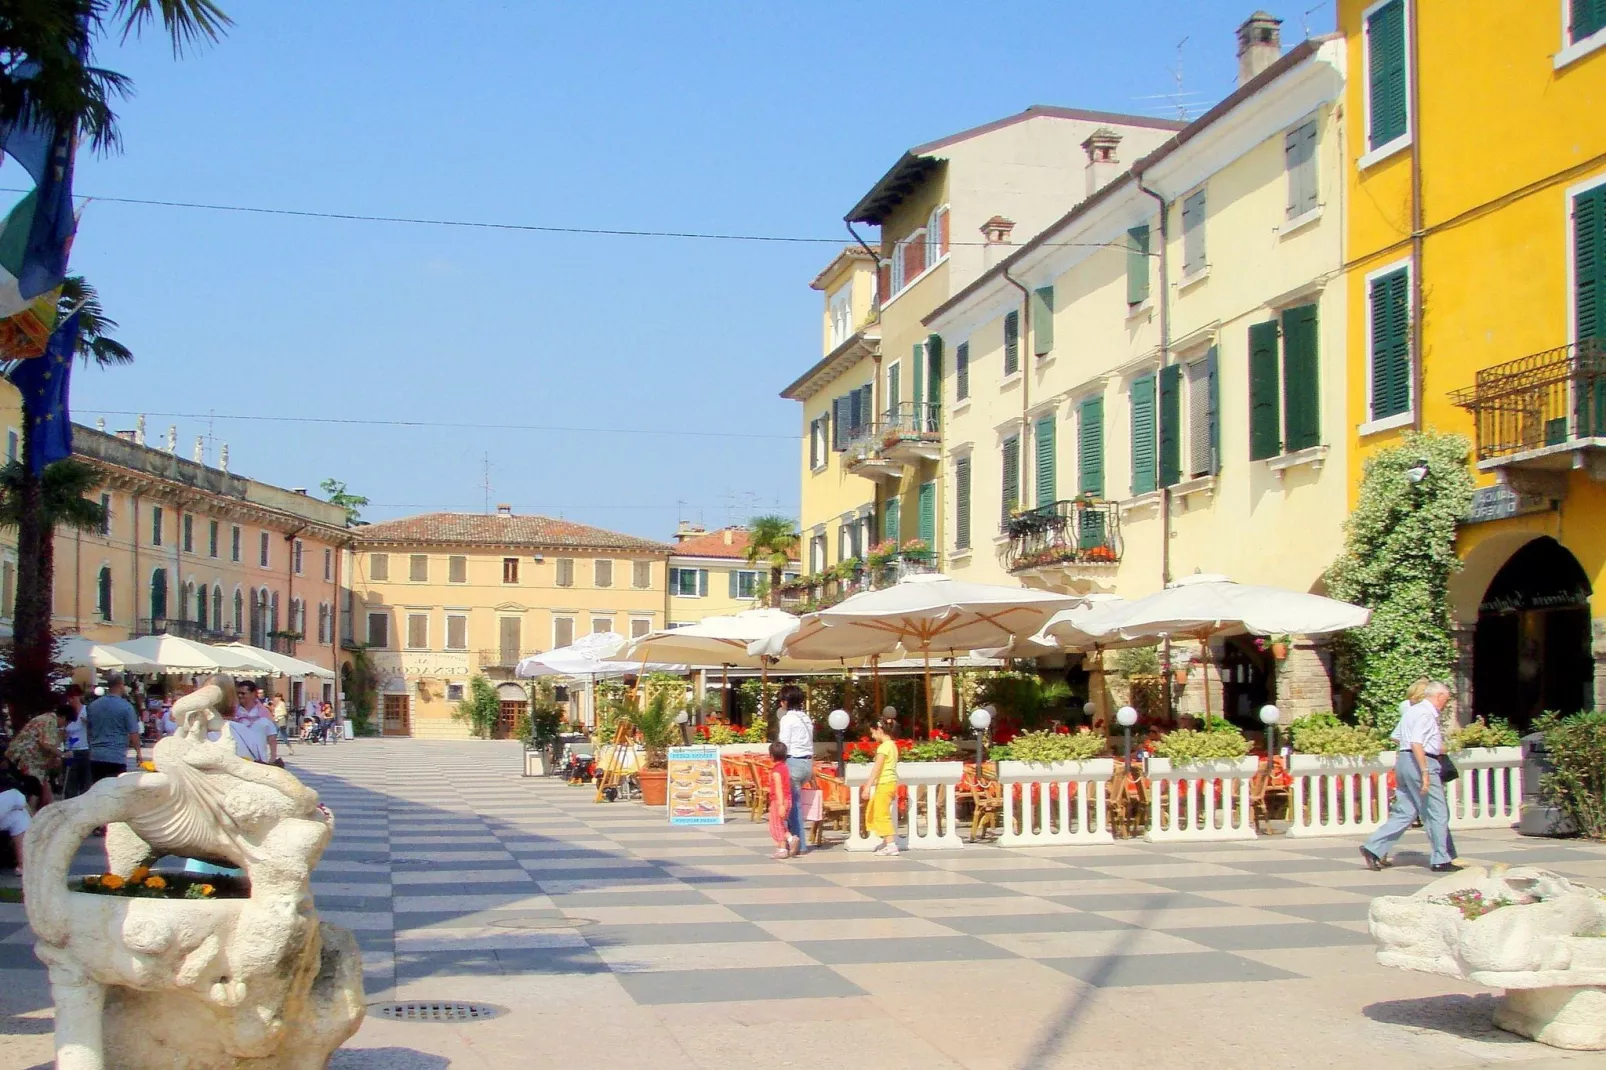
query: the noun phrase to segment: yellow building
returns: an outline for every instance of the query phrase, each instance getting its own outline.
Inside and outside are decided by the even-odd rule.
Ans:
[[[709,532],[695,525],[682,524],[675,535],[673,550],[668,562],[669,626],[676,627],[696,623],[709,616],[729,615],[763,605],[759,598],[769,582],[770,570],[766,562],[752,563],[748,561],[749,533],[745,527],[733,526]],[[783,577],[796,577],[796,560],[791,567],[783,571]]]
[[[812,283],[824,296],[824,356],[781,394],[802,403],[802,500],[803,569],[812,576],[841,561],[863,558],[872,545],[886,538],[938,545],[942,411],[939,396],[946,358],[921,321],[931,310],[991,266],[1012,230],[1024,238],[1035,234],[1063,213],[1067,189],[1088,189],[1115,176],[1114,165],[1087,167],[1085,143],[1100,130],[1115,130],[1139,153],[1162,143],[1180,124],[1158,119],[1040,106],[908,150],[845,216],[849,227],[878,227],[879,237],[844,250]]]
[[[1365,456],[1415,428],[1460,432],[1472,440],[1480,491],[1457,544],[1466,568],[1453,579],[1452,606],[1461,656],[1458,672],[1463,707],[1526,724],[1537,711],[1606,705],[1606,436],[1606,360],[1600,344],[1606,330],[1606,136],[1606,6],[1587,0],[1551,0],[1516,5],[1490,0],[1339,0],[1339,28],[1347,36],[1350,71],[1344,168],[1349,184],[1347,229],[1352,485],[1358,485]]]
[[[967,580],[1142,597],[1189,573],[1210,573],[1298,590],[1314,590],[1339,550],[1347,502],[1341,131],[1345,52],[1339,37],[1308,40],[1281,55],[1277,20],[1257,15],[1239,30],[1240,85],[1231,95],[1158,148],[1134,158],[1113,129],[1092,139],[1087,166],[1119,166],[1119,175],[923,319],[952,359],[942,378],[946,572]],[[1212,705],[1250,724],[1263,703],[1275,700],[1290,714],[1333,708],[1328,678],[1313,647],[1301,643],[1274,679],[1272,658],[1245,639],[1219,643],[1212,657],[1225,681],[1225,707],[1213,693]]]
[[[357,530],[351,583],[356,642],[364,647],[378,677],[380,723],[383,734],[466,739],[468,726],[451,717],[473,676],[482,674],[496,682],[504,703],[504,732],[527,702],[525,685],[513,679],[513,669],[524,656],[568,645],[585,633],[610,632],[639,635],[665,626],[668,617],[667,571],[670,545],[561,520],[513,514],[507,505],[492,514],[432,513],[369,525]]]

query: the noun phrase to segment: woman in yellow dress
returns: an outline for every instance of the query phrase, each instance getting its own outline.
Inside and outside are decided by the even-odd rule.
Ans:
[[[861,786],[861,798],[868,801],[866,822],[869,833],[883,840],[873,853],[892,857],[899,853],[890,809],[897,791],[897,766],[899,757],[895,739],[897,723],[894,717],[886,717],[872,728],[872,737],[877,743],[875,759],[868,780]]]

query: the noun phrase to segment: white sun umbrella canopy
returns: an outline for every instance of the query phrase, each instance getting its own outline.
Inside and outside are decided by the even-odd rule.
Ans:
[[[1117,596],[1104,594],[1087,595],[1085,603],[1055,614],[1031,640],[1035,642],[1052,642],[1061,652],[1084,651],[1129,644],[1117,634],[1110,634],[1110,629],[1115,627],[1124,611],[1131,603]]]
[[[1366,626],[1371,610],[1322,596],[1279,588],[1237,583],[1221,575],[1202,574],[1185,577],[1156,593],[1127,603],[1108,620],[1098,622],[1100,630],[1093,638],[1158,639],[1179,636],[1197,638],[1246,633],[1258,634],[1324,635]]]
[[[680,628],[658,630],[630,641],[620,655],[622,660],[655,660],[707,667],[760,667],[763,657],[748,652],[749,645],[795,625],[799,618],[780,609],[760,608],[729,615],[710,616],[697,623]]]
[[[193,641],[172,635],[163,634],[139,637],[116,645],[120,650],[134,655],[155,666],[157,671],[173,673],[197,674],[208,673],[239,673],[251,675],[262,673],[261,663],[240,651]]]
[[[136,673],[152,673],[160,671],[157,665],[114,644],[96,643],[82,636],[67,636],[62,639],[57,649],[60,660],[73,667],[88,667],[106,671],[116,671]]]
[[[221,649],[237,652],[257,661],[262,667],[261,671],[266,674],[290,677],[313,677],[332,680],[337,675],[331,670],[307,661],[244,643],[234,642],[221,645]]]
[[[642,664],[618,657],[627,642],[624,636],[612,632],[584,635],[572,644],[521,659],[515,669],[515,675],[522,678],[534,678],[551,676],[598,679],[645,672],[682,672],[685,666],[659,663]]]

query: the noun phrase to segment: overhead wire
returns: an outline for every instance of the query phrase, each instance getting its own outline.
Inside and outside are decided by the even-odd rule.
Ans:
[[[801,435],[793,434],[675,429],[572,426],[567,425],[513,424],[479,421],[439,421],[301,416],[210,412],[205,413],[159,412],[144,410],[111,410],[86,408],[74,410],[80,415],[137,417],[141,416],[177,419],[388,427],[489,430],[683,437],[783,440],[796,441]]]

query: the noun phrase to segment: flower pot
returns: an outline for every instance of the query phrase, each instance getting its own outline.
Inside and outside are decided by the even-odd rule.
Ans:
[[[642,769],[637,774],[643,804],[647,806],[662,806],[666,805],[667,789],[667,769]]]
[[[1278,642],[1271,643],[1271,651],[1274,659],[1278,661],[1286,660],[1288,652],[1288,648],[1286,643]]]
[[[523,777],[543,777],[549,775],[549,752],[544,749],[525,749],[524,754],[524,764]]]

